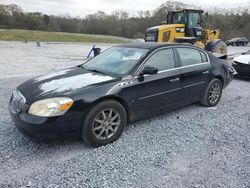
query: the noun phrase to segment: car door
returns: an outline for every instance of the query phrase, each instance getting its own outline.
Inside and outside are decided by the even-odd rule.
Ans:
[[[146,114],[155,112],[174,105],[179,101],[180,93],[180,69],[176,68],[176,64],[174,52],[172,48],[165,48],[163,49],[159,49],[152,53],[140,67],[137,73],[141,70],[146,66],[153,66],[158,69],[158,73],[153,75],[144,75],[143,77],[137,76],[136,77],[133,85],[130,89],[132,90],[131,94],[134,101],[134,109],[137,116],[142,116]]]
[[[187,47],[177,47],[176,50],[178,52],[179,62],[181,74],[181,89],[182,87],[181,96],[181,100],[183,101],[190,102],[199,100],[204,93],[209,80],[209,78],[211,75],[211,65],[208,58],[207,54],[199,49]]]

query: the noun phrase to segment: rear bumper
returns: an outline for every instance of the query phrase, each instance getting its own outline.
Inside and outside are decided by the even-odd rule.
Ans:
[[[71,115],[73,114],[56,117],[40,117],[31,115],[25,112],[18,113],[14,112],[9,106],[9,110],[11,118],[15,125],[18,129],[21,132],[26,136],[35,141],[46,141],[71,138],[69,139],[79,139],[80,132],[81,118],[76,115]]]

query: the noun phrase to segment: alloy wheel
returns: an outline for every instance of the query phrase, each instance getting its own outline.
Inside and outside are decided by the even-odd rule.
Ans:
[[[215,84],[214,82],[210,88],[209,93],[209,102],[212,104],[216,104],[220,98],[221,92],[221,88],[220,84],[216,82]]]
[[[116,110],[112,108],[107,108],[109,109],[105,109],[98,113],[93,122],[92,129],[94,134],[97,139],[99,139],[103,140],[111,138],[117,131],[119,127],[121,124],[121,119],[120,115]]]

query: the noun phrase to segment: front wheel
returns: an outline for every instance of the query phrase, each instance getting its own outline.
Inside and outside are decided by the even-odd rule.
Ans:
[[[208,85],[207,87],[204,95],[200,102],[203,105],[209,107],[216,106],[219,102],[221,98],[223,86],[221,81],[218,79],[213,79]]]
[[[93,107],[92,107],[88,113],[82,126],[81,136],[86,143],[96,147],[105,145],[113,142],[119,138],[122,133],[125,126],[127,122],[127,118],[126,111],[122,105],[118,102],[113,100],[107,100],[97,104]]]

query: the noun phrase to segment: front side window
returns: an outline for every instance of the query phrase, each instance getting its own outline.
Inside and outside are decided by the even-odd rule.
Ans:
[[[207,61],[207,58],[206,58],[204,53],[199,50],[190,48],[177,48],[177,50],[179,54],[182,65],[183,66],[188,66],[197,64],[202,63]],[[203,53],[203,55],[200,54]]]
[[[172,49],[165,49],[157,51],[153,54],[153,55],[149,57],[149,58],[146,62],[143,67],[148,66],[152,66],[157,68],[159,70],[157,71],[162,71],[170,69],[175,68],[175,61],[173,51]]]
[[[108,73],[118,75],[123,75],[128,73],[135,67],[142,57],[144,57],[148,50],[148,49],[133,48],[119,47],[114,47],[107,50],[90,60],[85,64],[82,67],[88,70],[93,70],[105,73]]]

